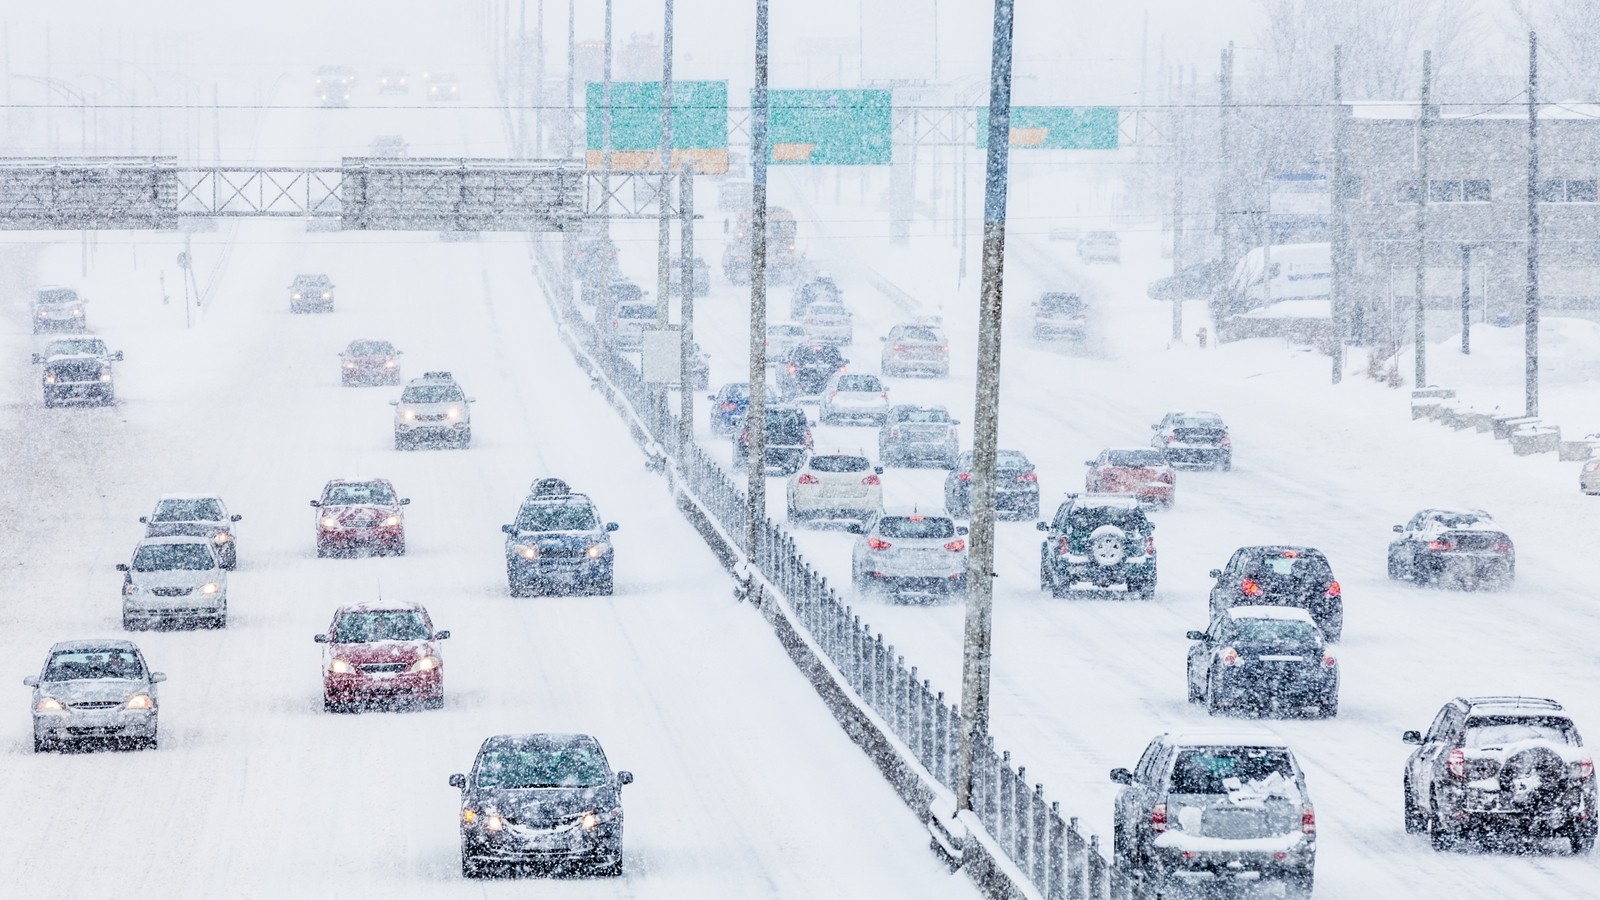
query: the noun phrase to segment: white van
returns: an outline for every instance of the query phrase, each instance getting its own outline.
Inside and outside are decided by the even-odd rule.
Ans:
[[[1240,313],[1267,306],[1280,301],[1326,298],[1331,294],[1332,276],[1330,243],[1323,242],[1256,247],[1249,250],[1236,266],[1227,289],[1220,298],[1224,313]]]

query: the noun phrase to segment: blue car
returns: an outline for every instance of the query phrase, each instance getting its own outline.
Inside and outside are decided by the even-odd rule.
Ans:
[[[707,397],[712,403],[709,413],[709,423],[712,434],[716,436],[725,436],[733,434],[744,425],[749,401],[749,384],[744,382],[725,383],[718,392]]]

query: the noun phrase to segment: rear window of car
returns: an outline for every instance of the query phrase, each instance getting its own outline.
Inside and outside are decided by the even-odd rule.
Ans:
[[[1055,313],[1075,313],[1083,311],[1085,306],[1079,295],[1075,294],[1068,294],[1050,293],[1042,296],[1038,306],[1045,311]]]
[[[1158,450],[1113,450],[1108,455],[1108,463],[1113,466],[1136,467],[1162,466],[1166,464],[1163,454]]]
[[[731,383],[723,387],[721,393],[721,397],[725,400],[748,400],[750,393],[750,388],[748,383]]]
[[[937,539],[953,537],[955,533],[953,520],[942,517],[914,516],[885,516],[878,521],[877,531],[885,537],[915,539]]]
[[[217,500],[208,498],[199,499],[168,499],[159,501],[150,521],[159,522],[220,521],[223,517],[221,506]]]
[[[938,329],[922,326],[899,326],[894,329],[890,335],[891,339],[904,341],[919,342],[944,342],[944,337]]]
[[[1488,517],[1470,513],[1435,513],[1428,518],[1439,526],[1448,529],[1467,529],[1489,527],[1494,527],[1494,521]]]
[[[899,410],[894,416],[894,421],[901,423],[947,424],[951,421],[948,412],[941,409],[926,409],[912,408]]]
[[[1243,641],[1279,644],[1307,644],[1316,642],[1316,629],[1312,623],[1285,619],[1241,617],[1234,619],[1234,634]]]
[[[842,391],[853,392],[879,392],[883,390],[882,384],[876,376],[870,375],[847,375],[839,378],[837,389]]]
[[[1292,780],[1294,772],[1289,752],[1281,748],[1235,747],[1181,748],[1176,755],[1171,775],[1169,789],[1172,793],[1206,795],[1227,794],[1241,785],[1278,776]]]
[[[1287,550],[1268,553],[1258,553],[1245,559],[1245,570],[1249,572],[1275,575],[1314,578],[1324,578],[1331,577],[1331,570],[1327,562],[1321,555],[1302,551]]]
[[[608,288],[614,303],[626,303],[640,300],[644,293],[640,286],[628,283],[614,283]]]
[[[1200,416],[1186,415],[1174,417],[1172,423],[1173,427],[1188,428],[1225,428],[1224,422],[1219,417],[1211,416]]]
[[[43,305],[60,304],[77,302],[78,296],[74,289],[59,288],[55,289],[43,289],[38,291],[36,295],[36,303]]]
[[[132,564],[133,571],[144,572],[167,571],[173,570],[203,571],[215,568],[216,558],[205,543],[177,543],[172,544],[153,544],[141,546],[135,553]]]
[[[769,410],[767,421],[767,436],[770,443],[786,444],[790,445],[802,443],[809,424],[803,410]]]
[[[340,617],[331,637],[334,643],[368,643],[384,641],[416,641],[427,640],[431,637],[422,613],[413,610],[352,611]]]
[[[656,319],[656,308],[652,305],[626,305],[617,307],[616,314],[619,319],[639,320]]]
[[[427,404],[453,402],[462,402],[465,398],[459,387],[454,385],[419,385],[406,387],[403,391],[401,401],[405,403]]]
[[[48,660],[42,680],[52,682],[86,679],[120,679],[141,678],[145,672],[137,653],[129,648],[97,648],[55,652]]]
[[[866,458],[858,456],[813,456],[808,467],[815,471],[833,473],[850,473],[867,471],[869,467],[869,462]]]
[[[370,504],[393,505],[395,498],[392,490],[387,484],[371,483],[346,483],[327,486],[322,503],[325,505],[339,506],[348,505],[366,505]]]
[[[105,343],[99,339],[67,339],[50,342],[46,351],[46,356],[67,355],[96,355],[101,356],[108,355]]]
[[[1468,719],[1465,726],[1464,745],[1470,748],[1496,748],[1523,741],[1544,740],[1564,745],[1581,746],[1581,741],[1573,724],[1566,717],[1548,716],[1476,716]]]
[[[1117,506],[1083,505],[1076,505],[1066,512],[1065,516],[1056,523],[1057,530],[1089,531],[1107,524],[1126,530],[1142,532],[1148,530],[1148,522],[1141,509]]]

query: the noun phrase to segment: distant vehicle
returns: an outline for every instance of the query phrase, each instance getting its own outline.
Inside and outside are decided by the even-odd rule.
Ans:
[[[1052,223],[1047,230],[1047,239],[1051,241],[1076,241],[1080,238],[1081,232],[1076,226]]]
[[[614,304],[612,309],[611,334],[611,342],[617,349],[628,350],[639,350],[643,343],[643,334],[646,329],[658,327],[659,323],[657,306],[654,300],[633,300]]]
[[[708,396],[711,406],[709,412],[709,424],[711,432],[714,436],[723,436],[732,434],[743,425],[748,407],[750,390],[748,382],[726,383],[714,394]]]
[[[1143,600],[1153,600],[1157,582],[1157,557],[1153,534],[1154,527],[1133,496],[1124,494],[1071,494],[1058,508],[1052,521],[1039,521],[1036,527],[1046,535],[1040,549],[1040,588],[1057,598],[1066,597],[1074,590],[1102,590],[1116,586]]]
[[[85,311],[86,300],[81,298],[75,289],[63,287],[45,287],[36,291],[31,307],[32,330],[34,334],[55,331],[87,332],[87,325]]]
[[[1120,263],[1121,244],[1119,235],[1112,231],[1091,231],[1081,235],[1077,242],[1077,254],[1081,262],[1097,262]]]
[[[789,322],[769,325],[766,331],[766,355],[769,360],[779,359],[786,355],[792,348],[805,341],[807,334],[806,330],[799,324]]]
[[[315,75],[315,94],[324,106],[346,106],[350,100],[356,80],[356,74],[350,67],[341,65],[324,65],[317,68]]]
[[[398,357],[403,354],[390,341],[370,339],[355,339],[339,355],[340,360],[341,382],[344,386],[361,385],[397,385],[401,383],[401,372]]]
[[[334,285],[325,273],[297,274],[289,287],[291,313],[300,313],[309,311],[332,312],[334,308]]]
[[[1213,618],[1234,606],[1284,606],[1305,609],[1329,641],[1337,643],[1342,635],[1343,617],[1342,590],[1325,556],[1314,548],[1280,545],[1242,547],[1236,551],[1224,568],[1211,570],[1210,575],[1216,581],[1210,591],[1209,608]]]
[[[1513,582],[1515,571],[1515,549],[1511,540],[1485,511],[1427,509],[1417,512],[1405,525],[1395,525],[1392,530],[1401,536],[1388,546],[1388,573],[1390,578],[1472,589],[1482,586],[1507,587]]]
[[[958,421],[951,418],[944,406],[895,405],[888,410],[879,433],[879,459],[886,465],[918,465],[929,463],[947,469],[956,467],[959,454]]]
[[[700,297],[708,296],[710,291],[710,271],[708,262],[700,257],[696,256],[691,263],[693,278],[693,296]],[[681,260],[673,262],[670,277],[667,284],[669,296],[679,296],[682,292],[682,277]]]
[[[1254,727],[1223,730],[1197,730],[1160,734],[1148,745],[1135,769],[1113,768],[1110,780],[1123,786],[1116,796],[1113,833],[1113,865],[1126,873],[1138,873],[1156,891],[1226,884],[1228,880],[1254,875],[1253,880],[1278,885],[1285,900],[1307,900],[1312,896],[1316,847],[1316,818],[1303,771],[1284,740]]]
[[[709,386],[710,374],[709,356],[696,341],[692,346],[690,365],[690,384],[687,390],[696,391],[706,390]]]
[[[765,410],[766,436],[764,470],[769,475],[790,476],[800,469],[813,446],[813,438],[809,421],[804,410],[797,406],[770,405]],[[736,470],[743,470],[749,466],[750,426],[747,420],[740,427],[733,449],[733,463]]]
[[[64,402],[79,401],[100,405],[112,405],[115,401],[113,362],[123,359],[122,351],[111,352],[100,338],[71,338],[51,341],[43,354],[33,354],[33,363],[43,365],[40,377],[43,405],[51,409]]]
[[[369,146],[369,154],[374,157],[383,158],[406,158],[409,154],[409,145],[402,136],[393,134],[375,136]]]
[[[806,338],[810,342],[841,346],[850,344],[853,340],[853,320],[850,311],[840,303],[814,302],[807,307],[801,323],[805,330]]]
[[[450,631],[435,632],[428,611],[420,604],[391,604],[377,603],[338,607],[327,632],[315,635],[314,641],[325,646],[323,663],[324,709],[333,713],[378,705],[419,706],[429,710],[443,707],[443,662],[437,643],[450,637]]]
[[[378,81],[378,87],[379,93],[407,93],[409,89],[408,78],[404,68],[390,67],[380,70]]]
[[[552,492],[531,494],[522,502],[514,522],[501,526],[505,536],[505,556],[508,585],[512,597],[524,597],[539,593],[573,593],[611,595],[614,582],[614,548],[608,536],[619,528],[618,523],[602,521],[591,499],[582,493],[556,493]]]
[[[1204,411],[1186,411],[1167,413],[1160,422],[1151,426],[1153,433],[1150,446],[1160,451],[1170,465],[1207,465],[1226,471],[1231,470],[1231,439],[1227,425],[1218,414]]]
[[[797,285],[791,295],[790,315],[791,319],[801,319],[813,303],[823,303],[842,304],[842,293],[832,277],[825,275],[819,275]]]
[[[460,92],[458,79],[452,74],[435,73],[428,77],[428,100],[438,102],[456,101],[460,99]]]
[[[1236,265],[1224,288],[1213,299],[1213,317],[1242,313],[1286,300],[1312,300],[1326,298],[1331,295],[1332,271],[1330,244],[1325,242],[1256,247],[1248,251]]]
[[[967,573],[967,530],[941,511],[929,512],[897,510],[879,515],[860,531],[853,548],[852,565],[853,581],[858,591],[881,590],[896,599],[912,596],[948,596],[965,594]]]
[[[901,376],[914,373],[943,377],[949,375],[949,341],[941,327],[930,322],[894,325],[886,337],[880,338],[884,345],[881,356],[881,371],[887,376]]]
[[[1171,508],[1175,499],[1175,474],[1162,451],[1146,448],[1109,448],[1104,450],[1093,460],[1086,461],[1086,491],[1090,493],[1131,493],[1142,503]]]
[[[1584,462],[1580,474],[1580,489],[1584,494],[1592,496],[1600,495],[1600,456]]]
[[[780,283],[793,277],[799,261],[796,244],[796,220],[792,213],[780,207],[767,207],[767,277],[771,283]],[[736,233],[727,242],[723,260],[725,276],[736,285],[748,284],[750,280],[751,254],[751,240],[753,232],[753,219],[749,210],[740,213]]]
[[[1303,714],[1313,709],[1317,716],[1325,718],[1337,715],[1339,700],[1339,671],[1336,657],[1325,647],[1325,638],[1305,609],[1273,606],[1234,606],[1212,619],[1206,631],[1188,631],[1187,638],[1193,642],[1187,656],[1188,701],[1203,702],[1212,716],[1235,707]]]
[[[166,680],[166,674],[150,671],[139,647],[129,640],[71,640],[52,645],[39,675],[24,677],[23,684],[32,688],[33,749],[37,753],[79,745],[86,741],[103,740],[122,748],[156,750],[158,743],[158,698],[156,685]]]
[[[404,555],[406,546],[403,508],[411,499],[398,497],[391,483],[384,479],[339,480],[328,481],[319,500],[310,500],[310,505],[318,510],[315,523],[317,557],[354,555],[357,550],[369,550],[381,555]]]
[[[1064,340],[1080,342],[1088,337],[1088,308],[1078,293],[1053,291],[1043,293],[1033,305],[1033,320],[1032,335],[1037,340]]]
[[[997,451],[995,501],[997,518],[1011,518],[1024,520],[1037,518],[1040,510],[1040,497],[1037,474],[1033,463],[1020,451],[1001,449]],[[956,464],[947,474],[944,484],[945,509],[958,518],[969,518],[971,513],[972,452],[962,452]]]
[[[597,739],[585,734],[505,734],[484,740],[469,774],[451,774],[449,785],[462,791],[459,819],[462,876],[476,878],[521,866],[562,869],[580,865],[606,877],[623,874],[623,811],[620,790],[634,780],[630,771],[613,771]]]
[[[242,520],[242,516],[229,513],[225,504],[219,496],[212,494],[188,493],[172,493],[159,496],[152,514],[138,518],[146,527],[145,538],[180,536],[198,537],[210,540],[217,554],[221,568],[231,571],[237,567],[237,544],[232,525]]]
[[[466,395],[449,371],[433,371],[407,382],[399,399],[391,402],[394,407],[394,445],[396,450],[412,448],[420,444],[448,445],[463,448],[471,446],[471,405],[476,399]]]
[[[1226,285],[1233,268],[1222,260],[1210,259],[1189,265],[1172,275],[1157,279],[1148,285],[1147,294],[1153,300],[1168,301],[1178,298],[1189,300],[1201,299],[1210,300]]]
[[[839,424],[864,422],[880,426],[889,407],[888,386],[876,375],[839,372],[832,377],[821,393],[818,418],[821,424]]]
[[[803,343],[794,347],[782,358],[777,361],[777,385],[783,397],[790,400],[819,395],[833,376],[844,370],[849,360],[844,358],[837,347],[823,344]]]
[[[842,453],[811,455],[798,471],[790,477],[787,487],[787,516],[790,522],[817,520],[850,520],[866,525],[882,510],[881,467],[874,467],[865,456]]]
[[[1405,731],[1403,741],[1418,746],[1406,761],[1403,779],[1405,832],[1428,833],[1435,851],[1446,851],[1462,840],[1477,839],[1497,846],[1511,838],[1518,841],[1549,837],[1567,838],[1575,855],[1593,851],[1599,815],[1592,755],[1584,749],[1578,729],[1559,703],[1549,699],[1511,696],[1457,697],[1444,705],[1426,732]]]
[[[148,537],[138,543],[129,563],[117,564],[116,569],[125,573],[122,591],[122,624],[126,631],[160,624],[191,628],[202,623],[220,629],[226,626],[228,580],[211,539],[192,536]]]

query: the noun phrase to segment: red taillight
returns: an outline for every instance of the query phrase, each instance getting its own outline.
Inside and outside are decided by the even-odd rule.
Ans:
[[[1592,759],[1582,759],[1574,764],[1578,780],[1588,780],[1593,777],[1594,769],[1594,765]]]
[[[1152,535],[1146,535],[1144,543],[1144,552],[1147,557],[1153,555],[1156,551],[1154,541]]]
[[[1303,834],[1312,835],[1316,834],[1316,821],[1314,809],[1311,803],[1302,804],[1301,821],[1301,829]]]
[[[1333,581],[1329,585],[1326,591],[1326,597],[1331,599],[1336,598],[1340,598],[1342,594],[1342,589],[1340,585],[1337,581]]]
[[[1170,484],[1174,483],[1175,477],[1171,471],[1165,471],[1160,474],[1159,479],[1162,483]]]
[[[808,429],[803,436],[803,446],[808,449],[812,448],[813,444],[813,440],[811,432]]]
[[[1030,472],[1019,475],[1017,479],[1020,482],[1026,482],[1033,483],[1038,481],[1038,476],[1034,473]]]
[[[887,391],[884,391],[880,392],[880,398],[885,399],[887,399]]]
[[[1457,544],[1453,541],[1446,539],[1437,539],[1430,542],[1428,549],[1431,551],[1453,551],[1457,549]]]
[[[1177,436],[1174,432],[1174,434],[1169,434],[1166,439],[1166,443],[1170,444],[1177,442]]]
[[[788,374],[793,375],[797,372],[797,366],[794,364],[790,364],[787,368]]]
[[[868,543],[869,548],[873,550],[887,550],[892,545],[888,542],[878,538],[869,538]]]
[[[904,345],[899,343],[894,344],[892,349],[895,351],[901,351],[904,349]]]
[[[803,474],[798,477],[797,483],[803,485],[813,485],[819,483],[818,479],[809,474]]]
[[[1334,668],[1338,662],[1332,654],[1324,653],[1322,660],[1322,665],[1326,668]]]
[[[806,318],[802,324],[810,325],[815,324],[813,318]]]
[[[1150,827],[1152,832],[1156,834],[1164,833],[1167,827],[1167,807],[1165,803],[1160,803],[1153,806],[1150,816]]]
[[[959,552],[964,550],[966,546],[965,540],[959,538],[944,545],[944,549],[954,552]]]
[[[1224,666],[1232,667],[1240,665],[1240,658],[1236,648],[1228,647],[1221,650],[1221,661]]]
[[[1226,434],[1221,437],[1220,444],[1221,446],[1226,448],[1231,446],[1231,438]]]
[[[1502,541],[1493,545],[1494,552],[1509,553],[1513,551],[1513,546],[1510,542]]]
[[[1066,537],[1058,538],[1058,546],[1057,550],[1058,554],[1064,556],[1069,554],[1069,539]]]
[[[1464,778],[1465,774],[1465,756],[1464,751],[1460,748],[1454,748],[1447,755],[1446,766],[1449,773],[1453,778],[1460,779]]]
[[[880,480],[877,474],[869,474],[862,479],[862,484],[867,485],[880,485]]]
[[[889,437],[894,438],[899,438],[901,435],[901,429],[897,426],[890,429],[889,433]]]
[[[1240,589],[1243,594],[1248,597],[1256,597],[1260,596],[1264,593],[1263,589],[1259,583],[1252,579],[1247,578],[1242,581]]]
[[[613,328],[620,328],[620,320],[613,320],[612,324]]]
[[[948,352],[948,345],[942,345],[938,348],[940,352]]]
[[[735,403],[729,402],[720,403],[720,410],[726,412],[734,411],[738,409],[738,405]]]
[[[960,472],[957,476],[960,481],[966,482],[971,480],[972,474],[971,472],[967,472]]]

